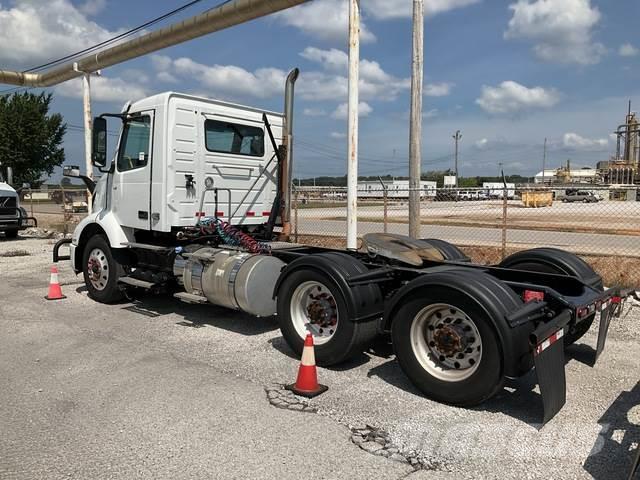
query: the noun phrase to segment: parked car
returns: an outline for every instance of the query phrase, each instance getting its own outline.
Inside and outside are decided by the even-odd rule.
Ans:
[[[559,197],[560,200],[565,203],[575,202],[590,203],[596,203],[601,199],[589,191],[579,190],[574,190],[572,191],[568,190],[565,195]]]

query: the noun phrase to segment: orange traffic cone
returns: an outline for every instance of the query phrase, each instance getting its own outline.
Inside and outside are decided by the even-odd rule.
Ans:
[[[57,300],[67,298],[62,293],[60,284],[59,284],[57,267],[54,265],[51,269],[51,274],[48,294],[44,299],[51,300]]]
[[[307,334],[304,344],[301,361],[296,382],[294,384],[284,387],[298,395],[310,398],[314,397],[328,390],[327,386],[318,383],[314,351],[313,338],[311,334]]]

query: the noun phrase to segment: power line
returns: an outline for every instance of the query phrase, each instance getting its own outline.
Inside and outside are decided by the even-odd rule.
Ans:
[[[204,0],[192,0],[184,5],[129,30],[92,46],[76,52],[28,69],[23,72],[35,72],[51,66],[57,65],[63,62],[79,57],[80,55],[92,52],[100,48],[113,43],[117,41],[131,36],[146,28],[162,21],[187,9],[194,5]],[[22,91],[28,91],[35,87],[16,87],[0,91],[0,95],[15,93]],[[226,0],[212,9],[229,2],[229,0]]]
[[[23,72],[31,72],[41,70],[47,67],[52,66],[77,57],[83,54],[88,53],[127,37],[131,36],[146,28],[162,21],[196,4],[204,0],[192,0],[186,4],[158,17],[144,23],[123,33],[110,38],[104,41],[76,52],[38,66],[32,67]]]

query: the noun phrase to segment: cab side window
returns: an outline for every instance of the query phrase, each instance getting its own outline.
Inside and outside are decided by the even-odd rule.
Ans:
[[[264,132],[261,128],[222,121],[207,119],[205,122],[205,146],[208,151],[260,157],[264,156]]]
[[[128,119],[124,127],[120,149],[118,154],[117,165],[118,171],[122,172],[144,167],[148,164],[150,143],[151,123],[150,116],[142,116]]]

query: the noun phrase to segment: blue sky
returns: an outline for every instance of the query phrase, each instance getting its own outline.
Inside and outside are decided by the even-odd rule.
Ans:
[[[640,36],[637,29],[640,3],[634,0],[425,0],[425,85],[423,135],[423,171],[453,167],[453,132],[461,129],[460,172],[462,176],[498,174],[500,162],[508,174],[532,175],[541,169],[543,138],[548,137],[548,166],[554,167],[570,158],[573,165],[592,165],[615,152],[615,140],[609,135],[623,121],[629,98],[640,111]],[[315,0],[299,7],[104,70],[102,77],[93,81],[94,113],[118,110],[125,101],[168,90],[183,91],[279,111],[283,102],[283,77],[293,66],[301,69],[296,101],[296,174],[304,177],[345,174],[346,30],[347,0]],[[360,174],[407,174],[409,87],[411,40],[411,0],[362,0],[364,25],[361,52]],[[0,69],[25,69],[89,46],[182,5],[187,0],[49,0],[3,0],[0,5]],[[74,80],[51,89],[55,95],[54,109],[62,113],[70,125],[83,125],[80,80]],[[64,140],[68,163],[84,164],[82,132],[70,131]],[[218,2],[205,0],[169,22],[198,13]]]

